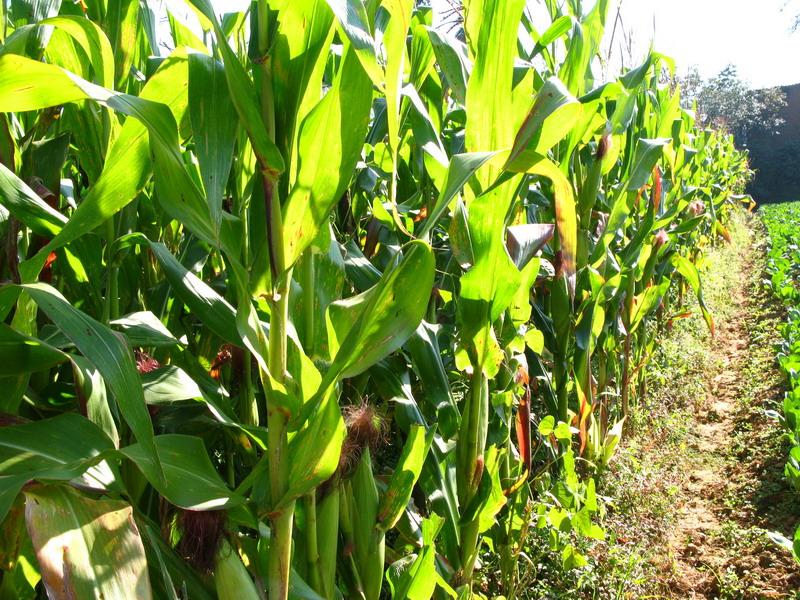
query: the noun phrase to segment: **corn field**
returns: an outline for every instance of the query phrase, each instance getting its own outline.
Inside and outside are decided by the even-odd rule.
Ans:
[[[159,26],[155,2],[127,0],[0,0],[0,445],[1,598],[276,599],[521,597],[532,575],[526,552],[530,538],[542,535],[567,569],[587,563],[574,538],[603,538],[595,476],[607,468],[631,422],[625,418],[648,386],[644,372],[662,329],[686,314],[685,299],[694,295],[711,331],[697,264],[705,247],[728,238],[726,216],[749,199],[740,195],[751,172],[729,135],[698,127],[671,80],[673,61],[654,51],[613,80],[598,78],[609,1],[541,0],[536,11],[523,0],[464,0],[456,29],[435,28],[432,9],[412,0],[254,0],[248,11],[219,14],[210,0],[186,0],[200,32],[170,12],[167,26]]]

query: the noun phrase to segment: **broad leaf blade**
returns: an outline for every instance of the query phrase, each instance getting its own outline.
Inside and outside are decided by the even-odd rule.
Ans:
[[[103,598],[107,600],[122,600],[133,597],[144,600],[150,599],[152,595],[143,543],[133,519],[132,507],[125,502],[113,500],[93,500],[68,487],[48,486],[26,491],[25,519],[37,556],[45,587],[51,600],[67,600],[75,598]]]
[[[112,331],[91,317],[73,307],[58,291],[46,284],[29,284],[22,287],[57,326],[97,368],[111,391],[120,411],[142,447],[144,456],[150,467],[159,477],[163,477],[154,441],[153,427],[147,410],[132,351],[130,347],[121,335]]]
[[[242,504],[245,500],[230,490],[221,479],[211,462],[201,439],[197,437],[177,434],[168,434],[155,437],[155,441],[165,476],[163,481],[159,480],[158,473],[153,470],[145,450],[140,443],[120,449],[120,453],[133,460],[156,490],[171,503],[188,510],[214,510]]]
[[[223,196],[233,160],[233,153],[237,122],[230,117],[234,109],[227,86],[224,68],[214,58],[201,54],[190,54],[189,59],[189,111],[193,132],[193,138],[199,163],[208,205],[215,230],[219,230],[221,224]]]
[[[401,455],[395,468],[386,490],[382,496],[378,511],[378,529],[385,532],[392,528],[401,517],[410,499],[413,488],[419,477],[425,460],[433,440],[434,428],[427,432],[424,427],[417,425],[412,425],[409,430],[408,436]]]
[[[279,505],[284,505],[288,502],[313,490],[332,476],[339,464],[341,449],[346,433],[343,418],[335,395],[331,394],[323,402],[318,411],[311,419],[309,426],[297,434],[289,443],[289,453],[292,457],[289,474],[289,487]]]
[[[287,268],[293,264],[327,224],[330,212],[339,200],[351,178],[361,152],[368,124],[370,107],[372,102],[371,82],[351,50],[345,56],[334,86],[304,120],[300,128],[298,151],[299,168],[296,179],[284,209],[284,253]]]
[[[434,280],[434,258],[431,248],[422,241],[414,241],[407,247],[402,258],[386,272],[376,286],[369,291],[369,297],[361,306],[359,312],[347,334],[342,341],[332,364],[325,377],[328,382],[332,373],[343,378],[357,375],[401,347],[413,333],[421,321],[427,307]]]
[[[19,374],[40,371],[49,369],[68,360],[68,355],[37,339],[25,335],[0,322],[0,377],[14,376]]]

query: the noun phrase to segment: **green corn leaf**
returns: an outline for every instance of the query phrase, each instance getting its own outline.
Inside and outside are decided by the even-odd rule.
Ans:
[[[89,58],[95,73],[95,82],[104,87],[113,88],[115,83],[114,78],[115,63],[113,50],[109,41],[102,29],[89,19],[72,16],[59,16],[40,21],[40,26],[50,26],[64,31],[70,35],[84,51]]]
[[[112,331],[91,317],[73,307],[58,291],[46,284],[30,284],[20,287],[25,290],[56,325],[75,345],[86,358],[93,363],[103,377],[121,413],[141,445],[143,460],[147,461],[149,469],[159,478],[163,477],[154,441],[153,427],[147,410],[132,351],[130,347],[121,335]]]
[[[469,236],[475,263],[461,279],[461,288],[458,306],[462,340],[474,345],[478,366],[491,376],[495,373],[502,356],[491,326],[512,302],[521,282],[520,272],[509,257],[503,241],[508,204],[515,182],[508,182],[474,199],[469,206]]]
[[[372,101],[371,83],[353,52],[349,50],[343,58],[343,62],[333,87],[304,120],[300,128],[298,147],[299,164],[297,177],[283,211],[284,233],[284,255],[287,267],[294,264],[302,253],[327,225],[330,212],[340,199],[351,178],[360,155],[369,120],[369,113]]]
[[[661,158],[664,148],[671,142],[671,138],[659,138],[655,139],[641,139],[637,140],[636,153],[633,164],[626,187],[627,191],[636,191],[643,187],[649,180],[652,174],[653,169]]]
[[[322,596],[315,591],[297,572],[293,567],[290,573],[289,588],[289,598],[300,600],[325,600],[325,596]]]
[[[127,119],[118,136],[111,145],[101,176],[90,189],[61,232],[48,246],[48,251],[58,248],[98,227],[135,198],[145,186],[152,173],[148,132],[146,126],[137,119]],[[175,83],[181,80],[181,73],[185,68],[185,59],[169,58],[142,89],[141,97],[166,104],[174,114],[180,114],[186,102],[186,88]],[[43,252],[38,256],[47,256]]]
[[[467,49],[464,43],[442,31],[438,31],[428,26],[427,31],[437,62],[443,73],[444,77],[452,92],[454,98],[462,106],[466,105],[466,97],[467,83],[472,66]]]
[[[214,9],[209,0],[190,0],[191,4],[203,14],[213,25],[219,49],[223,58],[225,75],[228,85],[230,96],[241,123],[247,132],[263,174],[273,181],[285,169],[284,160],[279,150],[268,134],[257,100],[255,87],[230,46],[216,16]]]
[[[99,487],[110,481],[107,468],[95,466],[100,460],[103,453],[115,450],[112,441],[92,422],[74,413],[68,413],[49,419],[16,425],[0,427],[0,520],[4,519],[15,498],[24,484],[40,477],[47,481],[60,480],[67,481],[82,477],[84,484]]]
[[[665,293],[669,284],[669,280],[665,280],[662,284],[649,286],[645,291],[634,298],[634,311],[631,317],[629,331],[634,332],[638,327],[644,318],[653,311],[657,307]]]
[[[279,507],[313,490],[331,477],[339,465],[342,444],[347,433],[336,396],[332,394],[325,399],[317,412],[311,416],[308,426],[293,437],[289,444],[289,486],[283,498],[279,503]]]
[[[411,84],[403,86],[402,93],[410,102],[410,120],[415,140],[424,151],[442,166],[448,166],[449,160],[430,113],[416,89]]]
[[[80,403],[85,407],[87,418],[97,425],[112,441],[115,447],[119,447],[119,434],[110,407],[105,382],[97,369],[84,357],[77,355],[71,355],[70,359],[73,367],[73,373]]]
[[[338,244],[331,240],[327,252],[319,252],[315,249],[306,252],[295,268],[294,276],[303,286],[303,293],[299,304],[295,310],[295,315],[304,315],[302,319],[295,317],[294,321],[305,352],[310,356],[320,356],[327,360],[331,359],[328,348],[325,313],[329,305],[341,297],[345,282],[345,269],[342,254]],[[313,315],[310,319],[309,314]]]
[[[573,97],[561,81],[554,77],[546,81],[537,93],[534,103],[517,134],[510,154],[507,160],[508,164],[513,164],[523,151],[532,152],[544,157],[551,148],[565,137],[575,125],[584,107]]]
[[[106,15],[106,28],[109,34],[109,39],[113,49],[115,60],[115,70],[117,77],[117,83],[119,87],[128,78],[134,62],[139,22],[139,3],[135,0],[109,0]]]
[[[53,418],[7,426],[0,428],[0,474],[7,475],[25,474],[32,480],[39,476],[50,479],[70,480],[83,474],[92,463],[99,461],[103,453],[114,448],[110,439],[92,422],[75,413],[66,413]]]
[[[68,360],[69,356],[61,351],[37,339],[27,336],[4,324],[0,324],[0,377],[14,376],[19,374],[47,370]]]
[[[25,2],[13,1],[15,2],[6,2],[10,7],[9,17],[12,19],[21,17],[29,21],[34,24],[58,14],[63,0],[30,0]],[[47,45],[50,38],[50,31],[44,29],[36,28],[34,39],[28,44],[28,50],[36,56],[40,56],[42,51]]]
[[[619,80],[628,90],[635,91],[641,86],[654,61],[654,53],[650,52],[644,62],[640,65],[626,72]]]
[[[417,372],[424,391],[421,399],[434,408],[439,430],[446,439],[455,437],[460,425],[460,414],[452,394],[446,370],[442,361],[442,353],[437,338],[438,327],[423,321],[417,329],[414,335],[407,341],[407,349],[414,367]]]
[[[120,449],[120,453],[133,461],[159,493],[176,506],[189,510],[216,510],[242,504],[244,499],[228,488],[218,474],[211,462],[201,439],[197,437],[177,434],[168,434],[155,437],[155,445],[158,451],[165,478],[161,480],[158,473],[153,469],[146,450],[140,443]]]
[[[217,234],[213,227],[207,205],[185,168],[178,144],[177,124],[171,111],[163,104],[143,98],[116,93],[90,83],[58,67],[37,62],[13,55],[0,56],[0,74],[11,68],[17,72],[9,77],[0,76],[0,107],[12,110],[32,110],[79,100],[90,99],[126,115],[135,117],[148,128],[151,148],[154,155],[153,168],[161,203],[171,214],[204,240],[215,245],[219,243]],[[77,224],[65,227],[60,236],[38,253],[39,259],[69,239],[66,232],[68,227],[73,238],[86,232],[85,228],[78,232]],[[133,169],[139,187],[146,168],[141,167]],[[185,69],[185,60],[176,59],[171,65]],[[136,159],[140,166],[145,159],[139,147]],[[87,215],[93,222],[97,220],[97,211]],[[187,78],[184,70],[181,79]],[[176,88],[174,79],[170,84]]]
[[[32,143],[23,165],[20,177],[30,180],[35,177],[40,180],[44,187],[56,197],[60,193],[61,176],[69,154],[72,132],[65,132],[54,137],[45,139]]]
[[[189,75],[189,112],[192,125],[193,137],[209,209],[215,230],[219,230],[222,219],[222,206],[224,193],[233,160],[233,153],[237,122],[230,117],[234,109],[229,93],[224,70],[221,64],[211,57],[197,53],[189,55],[188,61]]]
[[[147,241],[149,246],[164,271],[164,275],[177,295],[208,328],[226,341],[239,345],[241,341],[236,324],[236,311],[229,303],[195,275],[189,272],[169,251],[161,242],[153,242]]]
[[[447,454],[439,449],[439,441],[432,444],[420,477],[420,486],[431,501],[437,513],[445,515],[445,531],[449,541],[447,556],[455,565],[459,562],[458,547],[460,536],[458,526],[458,504],[454,478],[450,478],[447,467]],[[407,433],[414,424],[428,429],[428,425],[415,398],[411,392],[410,379],[407,372],[387,360],[378,363],[370,369],[370,376],[383,400],[395,404],[395,416],[399,428]]]
[[[430,74],[434,72],[436,65],[433,47],[427,33],[427,26],[432,23],[432,11],[428,12],[421,11],[412,15],[410,57],[410,72],[408,80],[414,88],[421,87]]]
[[[554,22],[548,27],[537,41],[532,53],[531,58],[540,52],[545,48],[569,32],[573,25],[573,18],[568,15],[564,15],[552,21]]]
[[[323,400],[322,396],[340,379],[357,375],[401,347],[417,328],[426,310],[433,283],[435,267],[433,255],[430,246],[419,240],[406,245],[405,251],[385,273],[373,288],[353,299],[347,300],[347,309],[338,311],[340,323],[329,328],[329,332],[338,331],[338,349],[330,366],[326,372],[314,398],[305,404],[300,415],[300,423],[309,416]],[[328,308],[328,319],[337,312],[337,302]]]
[[[553,186],[554,204],[554,209],[561,253],[561,265],[569,287],[570,293],[574,294],[576,282],[577,233],[577,212],[575,196],[571,182],[553,161],[534,153],[522,152],[514,164],[507,167],[512,170],[543,176],[551,180]]]
[[[363,0],[325,0],[336,17],[341,29],[352,46],[364,70],[375,85],[381,88],[384,84],[384,73],[378,63],[377,54],[377,45],[372,34],[371,17]]]
[[[283,148],[288,149],[293,146],[300,123],[319,101],[323,75],[328,56],[326,51],[330,47],[335,30],[333,26],[333,15],[325,0],[301,0],[287,3],[280,10],[278,33],[272,53],[272,85],[275,97],[275,113],[282,116],[275,124],[276,136]],[[293,171],[298,165],[292,164]]]
[[[571,295],[575,293],[577,267],[576,263],[577,249],[577,219],[575,198],[572,185],[555,164],[547,159],[543,159],[531,167],[528,172],[544,176],[550,179],[553,185],[556,225],[559,236],[562,269]]]
[[[152,596],[143,542],[133,519],[133,510],[127,503],[117,500],[93,500],[68,486],[47,486],[25,491],[26,503],[25,517],[42,574],[42,579],[50,598],[104,598],[108,600],[122,600],[133,597],[144,600],[149,600]]]
[[[400,111],[402,98],[403,76],[406,54],[406,39],[411,20],[411,13],[415,2],[408,0],[385,0],[381,5],[389,13],[389,22],[384,33],[383,39],[386,55],[384,95],[386,100],[388,136],[389,145],[396,161],[400,140]]]
[[[461,519],[464,524],[478,518],[478,528],[481,533],[486,531],[495,524],[497,515],[507,502],[500,480],[500,460],[501,456],[496,446],[490,446],[486,453],[485,460],[485,469],[476,493],[462,514]]]
[[[415,555],[408,555],[392,564],[387,571],[387,578],[392,594],[392,600],[420,600],[432,598],[437,584],[437,575],[435,567],[436,551],[434,541],[442,525],[442,519],[433,514],[422,522],[423,540],[423,548]]]
[[[183,22],[168,9],[167,14],[171,35],[176,47],[185,46],[207,54],[208,49],[205,43]]]
[[[204,394],[196,382],[182,369],[172,364],[167,366],[142,374],[142,382],[145,399],[148,404],[169,404],[173,402],[203,398]]]
[[[673,256],[672,263],[675,268],[686,280],[695,293],[703,316],[710,331],[713,337],[715,334],[715,323],[712,314],[708,309],[704,299],[702,284],[699,273],[696,266],[688,259],[677,254]]]
[[[325,68],[329,57],[328,52],[335,33],[334,16],[325,0],[301,0],[287,3],[280,10],[278,34],[271,51],[273,88],[276,115],[282,115],[276,122],[276,141],[287,157],[290,168],[290,186],[294,182],[297,170],[296,143],[301,123],[312,109],[319,102]]]
[[[512,90],[514,61],[517,55],[517,32],[525,4],[524,0],[488,0],[484,2],[470,2],[467,17],[467,35],[474,45],[475,61],[468,83],[466,97],[467,121],[465,131],[465,143],[468,151],[475,152],[506,150],[512,147],[515,132],[513,122],[507,117],[513,113]],[[478,174],[482,187],[487,187],[499,173],[499,168],[491,169],[487,167]]]
[[[360,296],[361,301],[354,305],[357,312],[346,317],[352,324],[341,341],[333,361],[325,376],[321,389],[325,389],[337,378],[353,377],[401,347],[417,328],[426,310],[434,279],[434,259],[430,246],[418,240],[407,245],[403,254],[384,274],[378,284]]]
[[[405,510],[410,499],[413,488],[419,477],[425,460],[433,440],[434,429],[426,431],[424,427],[414,425],[409,429],[408,437],[387,488],[383,494],[379,505],[377,517],[378,521],[377,528],[381,531],[385,532],[395,526]]]
[[[451,158],[444,184],[437,200],[419,234],[419,238],[425,238],[447,209],[451,202],[460,192],[477,170],[498,153],[496,152],[478,152],[474,153],[457,154]]]
[[[4,206],[19,220],[39,235],[51,237],[60,232],[67,220],[62,214],[52,208],[46,203],[27,185],[0,162],[0,205]]]
[[[180,343],[151,311],[139,311],[111,321],[110,325],[122,332],[133,347],[167,347],[180,345]]]

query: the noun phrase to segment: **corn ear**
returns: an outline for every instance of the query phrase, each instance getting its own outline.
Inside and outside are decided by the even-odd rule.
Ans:
[[[262,600],[250,575],[237,552],[226,539],[221,545],[218,555],[217,564],[214,574],[214,583],[219,600]]]

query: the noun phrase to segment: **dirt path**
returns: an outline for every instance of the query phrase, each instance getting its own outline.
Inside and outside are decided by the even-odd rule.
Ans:
[[[757,243],[744,245],[735,261],[726,262],[723,268],[731,268],[739,272],[728,278],[729,304],[718,323],[716,339],[707,344],[713,369],[705,374],[706,394],[698,403],[694,427],[689,429],[685,459],[682,468],[684,476],[673,527],[667,538],[667,548],[673,560],[669,595],[688,598],[777,598],[796,597],[800,584],[797,568],[785,552],[770,543],[765,533],[771,530],[789,531],[798,516],[793,495],[782,479],[783,451],[779,425],[765,416],[765,409],[775,409],[783,398],[781,379],[772,359],[771,335],[777,326],[779,316],[767,294],[761,291],[760,281],[763,267],[763,250]]]
[[[648,370],[649,391],[633,413],[635,435],[628,439],[600,484],[601,493],[612,499],[604,523],[610,539],[594,548],[600,572],[590,598],[639,598],[800,599],[800,570],[787,552],[768,539],[768,531],[791,534],[800,519],[800,500],[782,475],[788,450],[780,423],[766,416],[768,410],[780,412],[784,393],[782,377],[776,367],[774,346],[779,340],[783,311],[762,286],[766,235],[757,219],[744,219],[731,229],[735,241],[709,252],[703,273],[706,300],[716,318],[716,339],[711,339],[699,314],[676,322],[672,332],[661,340]]]
[[[743,361],[747,360],[748,336],[745,316],[749,308],[745,281],[739,278],[739,284],[731,292],[732,317],[718,325],[716,340],[710,344],[713,364],[718,365],[719,373],[707,375],[707,395],[698,408],[696,426],[689,436],[689,446],[694,452],[689,453],[683,467],[687,473],[682,502],[677,511],[676,526],[668,541],[670,551],[675,558],[673,579],[677,591],[685,592],[688,597],[705,597],[707,592],[719,587],[715,585],[716,574],[725,566],[727,551],[718,542],[725,495],[730,467],[728,458],[736,422],[738,399],[741,395]]]

